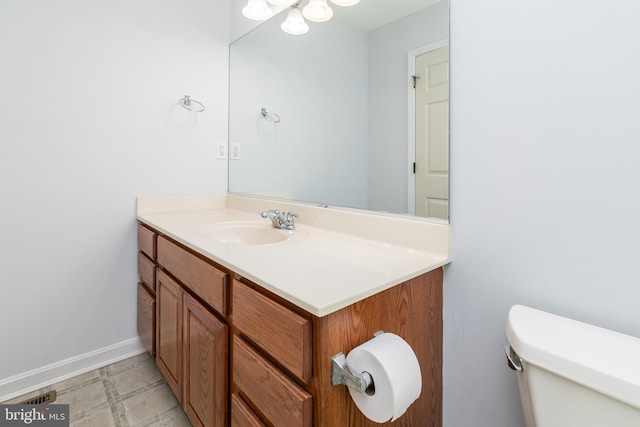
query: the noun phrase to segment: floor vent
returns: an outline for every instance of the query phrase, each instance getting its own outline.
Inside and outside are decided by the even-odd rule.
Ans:
[[[56,390],[51,391],[26,400],[18,403],[20,404],[33,405],[41,405],[51,403],[56,400]]]

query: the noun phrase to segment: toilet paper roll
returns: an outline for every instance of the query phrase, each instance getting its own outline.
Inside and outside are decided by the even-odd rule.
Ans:
[[[418,360],[414,352],[407,342],[397,335],[390,333],[382,333],[350,351],[346,358],[347,364],[352,372],[368,372],[373,379],[375,390],[373,395],[358,392],[349,388],[352,399],[361,412],[369,419],[375,422],[382,423],[399,418],[420,395],[422,385],[421,372]]]

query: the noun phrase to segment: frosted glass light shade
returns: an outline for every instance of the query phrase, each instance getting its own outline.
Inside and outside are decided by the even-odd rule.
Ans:
[[[273,16],[273,9],[269,8],[265,0],[248,0],[248,4],[242,10],[243,15],[248,18],[254,20],[260,20],[260,21],[268,19]]]
[[[331,2],[337,5],[342,6],[352,6],[358,3],[361,0],[331,0]]]
[[[297,2],[297,0],[267,0],[267,2],[275,6],[290,6]]]
[[[304,34],[308,32],[309,28],[308,24],[304,20],[303,15],[299,8],[293,7],[289,12],[285,21],[281,25],[282,30],[289,34],[298,35]]]
[[[304,7],[303,12],[304,17],[311,21],[316,22],[324,22],[329,20],[333,15],[333,11],[327,4],[326,0],[309,0],[309,3]]]

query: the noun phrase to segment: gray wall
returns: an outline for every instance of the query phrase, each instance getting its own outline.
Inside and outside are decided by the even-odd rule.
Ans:
[[[112,348],[136,341],[136,239],[135,204],[137,195],[226,192],[227,161],[215,161],[215,141],[227,139],[228,0],[114,0],[107,2],[76,0],[8,0],[0,2],[0,193],[0,268],[1,274],[0,321],[3,330],[0,348],[0,397],[51,375],[60,375],[83,364],[83,359],[95,364],[115,355]],[[206,111],[197,116],[178,106],[178,100],[187,93],[206,104]]]
[[[580,2],[559,1],[455,0],[451,2],[451,218],[453,262],[445,271],[444,405],[445,427],[522,427],[515,376],[506,367],[503,353],[504,325],[509,307],[514,304],[528,305],[640,337],[640,248],[640,201],[638,186],[640,179],[640,95],[640,60],[637,54],[640,38],[637,22],[640,4],[630,0],[611,2],[591,0]]]
[[[230,114],[229,137],[231,144],[240,143],[241,158],[229,163],[229,191],[234,192],[261,194],[277,192],[289,195],[298,200],[364,208],[367,204],[367,33],[338,19],[323,23],[313,23],[308,33],[296,36],[285,33],[280,27],[287,14],[283,12],[235,42],[231,47]],[[259,113],[263,107],[279,115],[282,121],[276,124],[264,120]]]

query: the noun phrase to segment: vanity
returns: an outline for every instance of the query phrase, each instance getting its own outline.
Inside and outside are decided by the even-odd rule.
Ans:
[[[381,330],[399,335],[413,348],[421,367],[422,391],[419,398],[391,425],[402,427],[441,427],[442,373],[442,266],[449,262],[449,226],[444,222],[346,209],[338,209],[248,196],[224,195],[216,196],[154,197],[138,198],[138,330],[141,339],[194,426],[370,427],[381,425],[367,419],[354,404],[345,385],[332,386],[332,357],[341,352],[346,354]],[[293,231],[275,229],[269,220],[260,218],[260,213],[272,209],[298,213]]]

